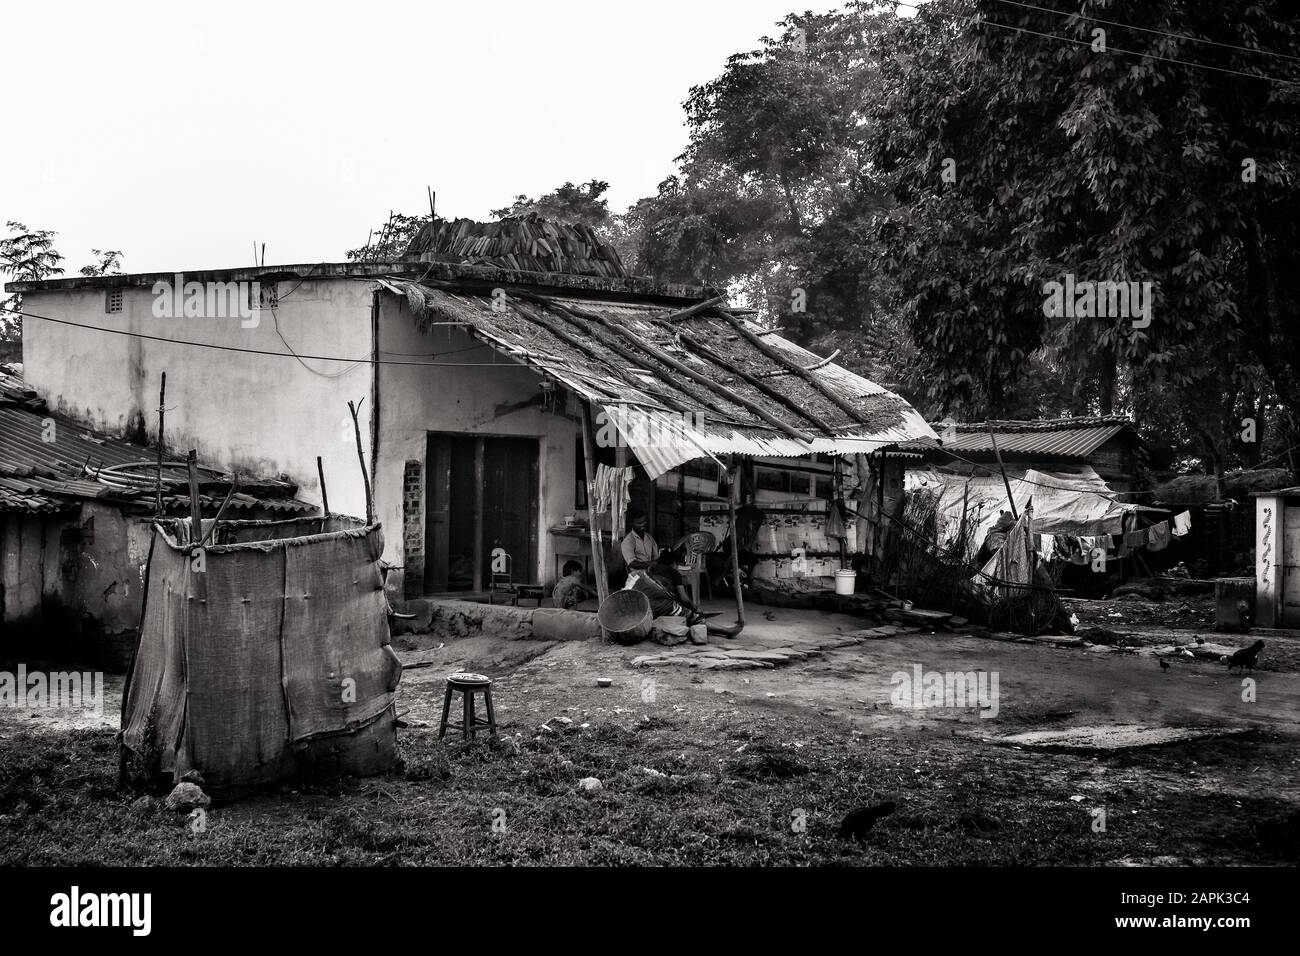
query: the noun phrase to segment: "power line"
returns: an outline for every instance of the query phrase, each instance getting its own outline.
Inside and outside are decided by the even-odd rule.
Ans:
[[[1155,54],[1123,49],[1107,44],[1104,51],[1108,53],[1118,53],[1173,63],[1185,66],[1293,86],[1300,86],[1300,81],[1282,79],[1264,74],[1254,74]],[[949,15],[937,11],[934,16],[992,26],[1034,36],[1068,42],[1077,45],[1091,48],[1091,42],[1004,24],[977,16]]]
[[[89,330],[121,335],[172,344],[241,353],[348,363],[359,365],[385,365],[439,367],[484,367],[515,368],[516,366],[506,363],[493,362],[487,363],[397,361],[371,358],[358,358],[316,355],[256,349],[168,338],[149,334],[90,325],[0,306],[0,311],[12,313],[21,317],[32,318]],[[429,353],[434,354],[451,354],[469,349],[458,349],[443,353]],[[477,347],[491,348],[485,344]]]
[[[1272,56],[1300,63],[1300,57],[1285,54],[1259,48],[1251,48],[1193,36],[1186,34],[1172,33],[1101,18],[1087,14],[1053,9],[1015,0],[995,0],[999,3],[1070,17],[1077,17],[1105,24],[1166,37],[1207,44],[1229,49]]]

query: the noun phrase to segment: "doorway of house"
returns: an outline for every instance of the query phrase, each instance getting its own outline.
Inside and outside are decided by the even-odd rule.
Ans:
[[[538,530],[538,440],[531,438],[509,438],[430,433],[427,445],[426,467],[425,592],[482,591],[492,579],[492,552],[499,547],[507,554],[513,583],[535,583]]]

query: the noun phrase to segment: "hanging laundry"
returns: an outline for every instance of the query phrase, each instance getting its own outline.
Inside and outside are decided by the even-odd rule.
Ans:
[[[1169,545],[1171,536],[1169,522],[1163,521],[1148,528],[1148,549],[1153,552],[1163,550]]]
[[[1124,534],[1124,543],[1130,548],[1138,548],[1145,547],[1148,542],[1148,529],[1142,529],[1135,531],[1131,531]]]
[[[1051,534],[1040,534],[1039,556],[1042,561],[1051,561],[1057,549],[1055,536]]]
[[[1173,522],[1172,534],[1176,536],[1181,536],[1185,535],[1190,531],[1191,525],[1191,516],[1189,511],[1185,511],[1174,517]]]
[[[1055,537],[1057,550],[1060,556],[1071,563],[1078,565],[1088,564],[1087,550],[1081,538],[1074,536],[1061,535]]]

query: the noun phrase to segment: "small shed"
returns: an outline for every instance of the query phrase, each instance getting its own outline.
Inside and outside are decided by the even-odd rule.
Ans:
[[[384,547],[380,526],[338,516],[288,520],[221,523],[211,542],[195,547],[190,527],[185,521],[158,522],[150,549],[140,643],[124,689],[122,724],[125,769],[138,781],[169,774],[177,781],[190,769],[202,773],[206,789],[218,798],[238,796],[261,785],[301,776],[365,775],[387,771],[397,759],[394,701],[402,664],[390,647],[380,556]],[[211,522],[203,522],[203,536],[210,535]]]

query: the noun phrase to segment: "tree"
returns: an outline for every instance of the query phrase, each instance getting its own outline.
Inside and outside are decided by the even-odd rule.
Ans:
[[[109,250],[91,249],[94,260],[91,264],[81,267],[80,274],[89,277],[109,275],[120,275],[123,255],[121,250]]]
[[[1084,11],[1156,32],[1102,25],[1084,15],[1027,9],[993,0],[936,0],[892,27],[884,97],[874,102],[867,127],[871,161],[889,180],[895,207],[882,234],[881,264],[907,294],[902,306],[925,365],[928,394],[945,410],[998,412],[1011,406],[1032,365],[1046,362],[1083,388],[1082,407],[1101,412],[1159,399],[1189,410],[1181,428],[1204,430],[1208,420],[1189,411],[1206,407],[1238,414],[1251,385],[1258,401],[1271,389],[1293,415],[1300,410],[1300,329],[1297,325],[1300,131],[1300,64],[1232,47],[1294,50],[1300,31],[1283,0],[1162,0],[1118,9],[1087,3]],[[1150,281],[1156,293],[1152,323],[1144,329],[1123,318],[1049,319],[1044,313],[1044,284],[1068,274],[1091,281]],[[1200,444],[1227,450],[1233,430],[1217,423]],[[1192,61],[1236,73],[1194,68],[1171,60]],[[1199,37],[1231,46],[1199,44],[1171,34]],[[1165,58],[1123,55],[1116,48]],[[1109,45],[1095,45],[1099,27]]]
[[[57,233],[47,230],[30,230],[25,224],[15,221],[7,221],[10,235],[0,240],[0,271],[13,281],[39,281],[63,274],[64,270],[59,264],[64,258],[53,247]],[[22,306],[22,294],[15,293],[0,301],[0,341],[18,341],[21,337],[21,321],[18,313]]]
[[[431,219],[429,215],[420,215],[410,216],[403,214],[390,212],[389,217],[377,228],[372,230],[367,244],[347,251],[346,258],[351,261],[389,262],[403,259],[410,242]]]
[[[605,195],[609,188],[609,183],[594,179],[586,183],[576,186],[571,182],[566,182],[555,190],[536,199],[532,199],[523,194],[517,195],[510,206],[490,211],[496,219],[533,213],[538,214],[550,220],[587,225],[598,230],[607,226],[612,218]]]

